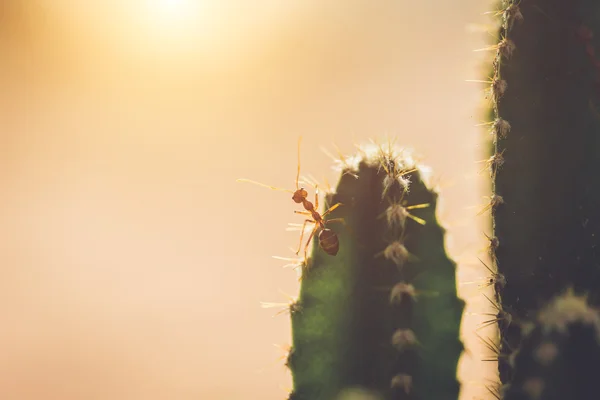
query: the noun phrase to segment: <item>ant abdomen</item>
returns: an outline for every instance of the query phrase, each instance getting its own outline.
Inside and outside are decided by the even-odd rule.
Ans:
[[[320,246],[328,255],[334,256],[338,253],[339,249],[339,240],[337,234],[333,230],[325,228],[321,230],[318,237]]]

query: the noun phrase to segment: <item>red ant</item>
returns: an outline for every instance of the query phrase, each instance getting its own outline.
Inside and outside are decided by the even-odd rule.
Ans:
[[[307,190],[299,186],[300,172],[300,145],[302,137],[298,139],[298,164],[296,180],[296,191],[271,186],[247,179],[238,179],[237,182],[246,182],[255,184],[272,189],[292,193],[292,200],[298,204],[302,204],[305,210],[301,211],[295,210],[294,213],[309,216],[313,219],[308,218],[304,221],[301,231],[299,247],[295,254],[298,255],[301,249],[305,230],[307,224],[311,223],[316,224],[308,239],[304,248],[304,260],[307,261],[307,251],[312,239],[315,234],[319,231],[318,237],[320,246],[328,255],[335,256],[339,250],[339,240],[337,234],[332,230],[327,228],[326,224],[333,222],[344,222],[344,218],[338,218],[326,220],[325,217],[335,209],[342,205],[342,203],[338,203],[329,208],[321,215],[317,210],[319,204],[318,193],[318,186],[315,185],[315,200],[314,204],[308,200],[308,194]]]

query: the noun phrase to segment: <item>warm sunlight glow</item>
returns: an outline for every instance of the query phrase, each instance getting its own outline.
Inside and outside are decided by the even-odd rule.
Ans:
[[[148,0],[149,12],[151,14],[151,18],[156,22],[160,24],[175,26],[194,17],[200,0]]]
[[[122,0],[74,2],[70,0],[34,0],[50,4],[70,27],[78,30],[78,34],[71,36],[73,41],[84,42],[92,39],[108,53],[133,63],[150,63],[164,73],[166,67],[195,69],[200,65],[210,68],[220,68],[224,65],[237,65],[239,60],[256,52],[256,46],[262,47],[269,41],[275,40],[272,33],[288,25],[304,7],[304,3],[269,0],[250,2],[246,0]],[[302,4],[293,7],[289,4]],[[97,48],[93,53],[98,54]]]
[[[209,43],[214,42],[215,31],[214,20],[218,20],[216,13],[218,3],[210,0],[140,0],[136,9],[131,8],[132,20],[140,21],[139,29],[134,29],[138,41],[134,46],[139,50],[147,49],[156,54],[167,52],[171,56],[178,53],[196,53]]]
[[[189,9],[191,6],[191,0],[150,0],[151,5],[157,13],[161,14],[165,19],[176,19],[180,18],[190,11]]]

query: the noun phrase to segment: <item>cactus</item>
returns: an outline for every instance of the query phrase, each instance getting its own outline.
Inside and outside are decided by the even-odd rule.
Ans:
[[[300,296],[291,309],[293,343],[287,362],[293,374],[294,388],[289,398],[296,400],[332,400],[351,389],[369,390],[378,399],[456,400],[460,389],[456,376],[457,363],[463,347],[459,337],[459,330],[464,304],[456,295],[455,266],[444,250],[444,230],[439,226],[435,216],[437,194],[426,184],[424,177],[425,170],[418,167],[406,151],[401,154],[380,150],[364,150],[354,158],[354,167],[345,168],[335,192],[327,196],[327,205],[342,203],[330,216],[346,221],[335,229],[339,237],[339,253],[335,256],[326,255],[315,238],[312,254],[303,267]]]
[[[600,54],[595,52],[600,48],[600,3],[596,0],[520,0],[503,2],[500,13],[501,25],[494,61],[490,93],[495,118],[490,122],[494,139],[494,153],[490,161],[494,191],[490,203],[493,221],[493,236],[490,242],[492,256],[502,283],[495,286],[500,337],[499,376],[502,384],[522,386],[536,367],[531,362],[532,345],[542,340],[543,324],[533,322],[541,309],[561,303],[556,297],[571,287],[574,293],[585,293],[591,305],[600,302],[600,182],[597,175],[600,167]],[[550,398],[588,399],[598,397],[580,380],[569,382],[565,377],[576,371],[582,377],[598,366],[597,354],[589,356],[595,366],[563,359],[564,364],[549,372],[544,381],[554,393]],[[573,327],[573,334],[567,338],[552,336],[559,351],[572,355],[581,351],[579,337],[595,353],[598,343],[592,343],[589,329]],[[543,392],[530,388],[529,397],[518,397],[508,385],[509,398],[535,398]],[[532,323],[537,327],[527,335],[527,326]]]
[[[494,296],[499,337],[485,342],[497,355],[500,388],[492,397],[508,400],[596,399],[600,354],[600,316],[596,308],[600,302],[600,180],[596,176],[600,170],[600,0],[503,0],[496,15],[500,21],[498,42],[489,48],[494,50],[493,70],[488,93],[493,153],[488,162],[493,188],[487,207],[491,212],[493,234],[489,238]],[[289,400],[390,399],[457,399],[460,386],[456,378],[457,363],[463,347],[458,335],[464,304],[456,295],[455,265],[444,252],[444,232],[434,216],[437,196],[410,155],[380,150],[362,151],[345,167],[336,191],[327,196],[326,206],[341,203],[328,217],[345,221],[345,226],[327,233],[322,241],[315,237],[311,257],[303,263],[301,292],[297,302],[290,307],[294,342],[287,361],[295,384]]]

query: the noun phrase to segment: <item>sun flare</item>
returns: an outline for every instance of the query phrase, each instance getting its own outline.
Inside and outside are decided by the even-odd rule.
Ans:
[[[140,49],[150,49],[154,52],[159,51],[177,52],[182,51],[196,51],[202,43],[205,43],[214,27],[211,22],[214,12],[209,0],[139,0],[137,10],[132,9],[132,17],[140,23],[138,33],[139,42],[136,46]]]
[[[198,0],[148,0],[149,11],[155,21],[170,24],[176,24],[180,23],[185,19],[190,17],[196,11]]]

